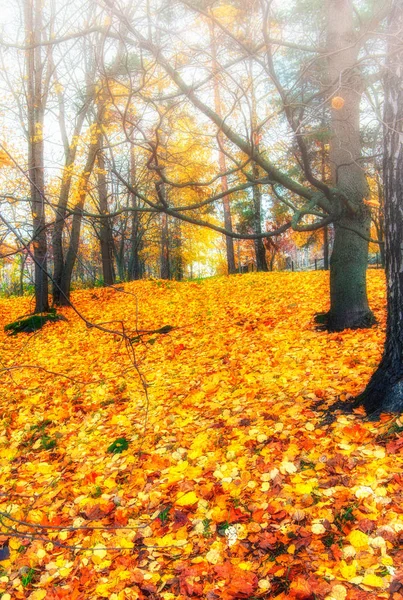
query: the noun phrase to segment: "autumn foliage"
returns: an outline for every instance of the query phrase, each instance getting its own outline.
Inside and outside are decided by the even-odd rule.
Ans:
[[[372,270],[369,275],[370,298],[380,325],[373,329],[330,333],[317,330],[312,315],[327,310],[328,280],[325,272],[256,274],[182,283],[150,281],[127,284],[121,288],[75,292],[73,299],[78,310],[90,321],[116,331],[115,335],[87,326],[71,308],[63,309],[67,321],[47,324],[37,334],[1,335],[0,523],[0,591],[2,600],[21,598],[54,600],[63,598],[158,599],[165,600],[278,598],[342,600],[372,598],[403,598],[402,558],[403,507],[401,503],[402,423],[385,415],[380,424],[364,420],[361,413],[338,414],[332,423],[325,408],[360,391],[378,362],[383,342],[384,276]],[[0,301],[0,327],[29,311],[29,299],[8,299]],[[171,331],[154,333],[169,324]]]

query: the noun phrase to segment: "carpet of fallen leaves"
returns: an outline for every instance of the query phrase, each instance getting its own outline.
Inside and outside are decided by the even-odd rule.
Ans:
[[[128,335],[132,342],[87,326],[70,307],[62,311],[68,320],[46,325],[40,332],[12,337],[0,332],[0,599],[158,599],[162,600],[260,598],[331,599],[402,598],[403,528],[402,484],[403,442],[401,421],[385,414],[380,423],[365,420],[359,411],[326,419],[326,407],[340,399],[344,401],[361,390],[381,356],[385,315],[384,279],[382,272],[369,272],[370,299],[380,325],[368,330],[327,333],[316,330],[312,315],[328,308],[328,277],[326,272],[255,274],[182,283],[157,281],[135,282],[116,289],[100,289],[75,292],[74,303],[87,319]],[[0,300],[0,328],[30,310],[29,299]],[[138,334],[138,330],[155,330],[167,325],[175,328],[167,333]]]

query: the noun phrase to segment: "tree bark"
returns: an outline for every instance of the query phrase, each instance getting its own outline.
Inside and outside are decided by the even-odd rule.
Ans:
[[[78,252],[80,237],[83,211],[88,189],[89,181],[99,148],[99,135],[89,147],[86,164],[83,171],[79,185],[78,200],[74,208],[74,212],[69,245],[63,267],[62,275],[60,281],[60,294],[59,305],[65,306],[70,304],[70,296],[72,275]]]
[[[143,233],[141,229],[140,222],[139,213],[134,210],[131,220],[130,247],[130,254],[128,266],[128,279],[129,281],[141,279],[144,271],[142,262],[140,256],[140,252],[143,242]],[[136,208],[136,200],[133,194],[133,208]]]
[[[215,110],[218,115],[222,118],[220,90],[218,83],[218,66],[216,52],[216,42],[214,28],[214,24],[209,22],[212,53],[212,65],[215,76],[213,81]],[[232,274],[236,273],[234,242],[231,237],[225,236],[226,247],[226,251],[228,274]],[[223,200],[224,223],[226,231],[232,231],[232,216],[229,195],[224,195]],[[226,160],[223,152],[220,147],[218,151],[219,157],[219,167],[222,174],[221,181],[221,186],[222,192],[228,192],[228,181],[226,173]],[[218,131],[217,138],[221,146],[223,143],[223,135]]]
[[[53,284],[52,288],[53,302],[56,306],[61,303],[61,282],[64,266],[63,237],[68,202],[70,194],[73,176],[73,168],[75,163],[77,152],[77,141],[81,133],[88,107],[88,102],[79,114],[70,145],[66,153],[65,162],[57,208],[56,209],[56,216],[52,234],[52,239],[53,261],[54,265],[53,270]]]
[[[170,279],[170,259],[169,236],[169,222],[167,213],[162,213],[161,218],[161,240],[160,263],[160,275],[161,279]]]
[[[42,8],[39,0],[32,1],[26,0],[24,4],[25,17],[26,41],[28,48],[26,52],[27,102],[28,138],[28,165],[33,223],[33,252],[35,264],[34,276],[35,288],[35,313],[45,312],[49,310],[48,289],[46,220],[45,209],[44,154],[44,140],[43,136],[44,114],[44,109],[47,93],[47,84],[43,82],[44,66],[41,54]]]
[[[357,399],[358,403],[363,404],[368,414],[375,417],[382,412],[403,412],[403,406],[403,143],[403,93],[401,73],[401,67],[403,59],[403,0],[394,0],[389,22],[389,49],[385,82],[384,127],[384,171],[385,193],[385,228],[387,291],[387,306],[388,310],[386,340],[382,360],[364,392]]]
[[[144,264],[140,257],[140,252],[143,246],[143,239],[144,231],[141,225],[140,214],[136,209],[138,208],[138,199],[134,193],[130,193],[130,195],[133,211],[131,219],[130,246],[130,253],[128,267],[128,280],[138,280],[142,278],[144,271]],[[129,179],[134,189],[135,189],[137,184],[136,177],[136,164],[135,147],[133,144],[130,149],[130,166]]]
[[[100,214],[105,216],[101,220],[99,233],[101,256],[102,263],[103,281],[105,286],[109,286],[115,284],[115,274],[113,260],[113,241],[112,230],[110,220],[106,215],[108,214],[108,189],[105,172],[105,160],[101,149],[98,155],[98,183],[99,205]],[[103,137],[101,132],[99,135],[99,147],[101,148],[103,144]]]
[[[324,264],[324,270],[328,271],[329,269],[329,229],[326,225],[323,229],[323,250],[324,258],[323,256]]]
[[[353,4],[352,0],[328,0],[328,63],[329,79],[332,83],[331,91],[344,100],[344,105],[341,109],[331,108],[331,123],[330,160],[333,183],[344,197],[333,200],[337,205],[333,208],[341,215],[335,226],[335,237],[330,266],[330,297],[331,305],[328,317],[328,329],[333,330],[342,330],[348,328],[368,327],[375,322],[368,303],[366,288],[366,274],[368,259],[368,239],[370,232],[370,211],[363,201],[369,192],[365,175],[359,163],[361,152],[360,119],[360,101],[363,89],[362,79],[357,67],[359,44],[355,37]]]
[[[179,220],[175,220],[172,227],[172,260],[171,258],[172,266],[171,270],[173,278],[178,281],[183,281],[183,259],[182,238],[181,223]]]
[[[255,185],[253,188],[253,203],[254,209],[253,213],[254,219],[254,233],[262,233],[262,225],[261,196],[261,190],[259,185]],[[264,245],[263,238],[254,240],[256,263],[257,271],[268,271],[266,256],[266,250]],[[254,162],[253,167],[253,175],[257,180],[259,177],[259,167]]]

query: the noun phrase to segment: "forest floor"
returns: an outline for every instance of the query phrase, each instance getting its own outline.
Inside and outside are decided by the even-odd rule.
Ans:
[[[86,325],[70,307],[62,311],[68,321],[47,324],[37,333],[6,336],[2,327],[30,310],[30,299],[0,299],[0,599],[184,599],[230,600],[237,598],[320,599],[403,598],[403,506],[402,502],[403,426],[395,416],[383,415],[379,423],[366,421],[360,409],[353,414],[337,414],[333,423],[323,418],[327,407],[362,390],[381,356],[385,315],[384,277],[380,271],[369,271],[369,299],[380,324],[371,329],[330,333],[316,330],[313,315],[328,309],[328,275],[324,272],[255,274],[182,283],[155,281],[136,282],[113,289],[80,290],[73,295],[74,304],[88,320],[117,332],[110,334]],[[154,330],[170,325],[171,332],[139,334],[139,330]]]

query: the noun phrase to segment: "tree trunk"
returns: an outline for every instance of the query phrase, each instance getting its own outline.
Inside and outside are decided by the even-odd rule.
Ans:
[[[70,303],[71,279],[78,252],[81,230],[82,216],[90,178],[99,148],[99,136],[89,147],[87,160],[81,178],[79,186],[78,200],[74,208],[74,212],[69,245],[60,280],[60,296],[58,304],[62,306],[68,306]]]
[[[255,185],[253,188],[254,224],[254,233],[262,233],[261,198],[261,190],[259,185]],[[254,242],[257,271],[268,271],[266,256],[266,250],[264,244],[263,239],[256,239]],[[259,179],[259,167],[254,162],[253,167],[254,178]]]
[[[130,240],[130,254],[128,266],[128,279],[129,281],[142,279],[143,274],[143,267],[139,252],[140,252],[142,245],[142,232],[140,228],[140,224],[139,213],[133,211]],[[133,207],[137,206],[133,197]]]
[[[216,44],[214,28],[214,24],[209,21],[212,55],[212,64],[214,75],[213,86],[214,84],[214,93],[215,111],[222,118],[221,100],[218,78],[218,66],[216,52]],[[232,274],[236,273],[234,245],[233,237],[225,236],[226,246],[226,250],[228,274]],[[223,198],[224,226],[226,230],[232,232],[232,219],[230,203],[230,198],[226,194]],[[222,174],[221,181],[221,186],[222,192],[228,191],[228,180],[226,174],[226,162],[224,153],[220,147],[218,151],[219,157],[219,167]],[[217,138],[221,146],[223,143],[223,137],[221,132],[218,131]]]
[[[323,229],[323,249],[324,259],[323,257],[324,263],[324,270],[329,270],[329,229],[326,225]]]
[[[329,228],[326,224],[323,229],[323,258],[324,264],[323,266],[324,270],[329,271]],[[329,162],[326,150],[326,145],[322,140],[321,147],[321,174],[322,182],[327,184],[328,178],[327,176],[328,172],[328,164]],[[325,128],[325,123],[323,117],[322,123],[322,127]]]
[[[130,254],[128,266],[128,279],[129,281],[142,279],[144,270],[144,266],[139,253],[143,246],[143,236],[144,232],[142,227],[141,227],[140,214],[138,210],[138,200],[135,193],[130,194],[133,211],[131,219],[130,248]],[[135,189],[137,184],[136,177],[136,164],[135,147],[133,144],[130,149],[130,166],[129,179],[133,188]]]
[[[341,194],[335,201],[340,204],[334,207],[341,216],[335,227],[335,237],[330,266],[330,294],[331,306],[328,318],[328,326],[330,330],[342,330],[348,328],[368,327],[375,321],[369,308],[366,289],[366,274],[368,259],[368,240],[370,229],[370,211],[364,203],[368,190],[365,174],[359,163],[361,152],[360,119],[360,101],[363,88],[361,75],[356,66],[359,46],[355,37],[353,4],[352,0],[328,0],[328,57],[329,77],[333,94],[344,99],[344,105],[340,108],[331,108],[331,123],[332,135],[330,143],[330,160],[333,183]]]
[[[351,231],[349,227],[362,232],[363,235],[369,236],[369,222],[360,223],[356,220],[344,218],[335,228],[335,239],[330,264],[331,309],[328,318],[328,328],[332,331],[340,331],[347,328],[355,328],[368,327],[374,323],[373,317],[368,305],[366,289],[366,275],[368,256],[368,242],[356,233]]]
[[[126,280],[125,267],[125,245],[123,235],[118,248],[114,244],[114,252],[117,268],[119,280],[122,282]],[[128,274],[129,281],[130,278]]]
[[[75,163],[77,152],[77,140],[81,133],[87,111],[83,109],[79,114],[70,145],[66,152],[65,162],[57,208],[56,209],[56,216],[52,234],[53,266],[53,283],[52,287],[53,303],[57,306],[61,301],[61,282],[64,265],[63,240],[63,233],[65,225],[66,213],[72,182],[73,174],[73,168]]]
[[[99,234],[102,264],[103,280],[105,286],[109,286],[115,284],[115,274],[113,260],[113,239],[110,218],[105,216],[108,212],[108,190],[105,173],[105,161],[101,150],[98,155],[98,184],[99,204],[100,214],[104,216],[101,220]],[[103,137],[101,132],[99,143],[101,149],[103,142]]]
[[[357,400],[364,405],[367,413],[375,417],[382,412],[403,412],[403,406],[403,146],[401,141],[403,134],[403,90],[401,82],[401,67],[403,59],[403,4],[402,0],[394,0],[389,25],[389,54],[387,63],[385,87],[384,130],[384,171],[385,193],[385,223],[387,298],[388,313],[386,339],[382,361],[370,381],[366,389]]]
[[[40,1],[26,0],[24,4],[27,51],[26,52],[27,102],[28,134],[28,164],[33,222],[33,251],[35,266],[35,313],[45,312],[49,310],[48,290],[47,255],[46,221],[45,210],[44,155],[44,140],[43,136],[44,114],[44,106],[46,95],[46,83],[44,88],[43,75],[44,67],[41,54],[42,9]]]
[[[170,260],[169,237],[169,225],[168,216],[166,213],[162,213],[161,218],[161,241],[160,264],[160,275],[161,279],[170,279]]]
[[[377,237],[379,244],[379,248],[381,260],[381,265],[384,269],[386,264],[385,249],[385,229],[384,206],[384,193],[383,186],[379,180],[378,176],[377,188],[378,186],[378,194],[380,205],[378,212],[378,218],[376,223]]]
[[[183,281],[183,258],[181,222],[179,220],[175,220],[173,224],[172,231],[172,256],[171,260],[172,264],[172,269],[171,269],[173,278],[179,281]]]

